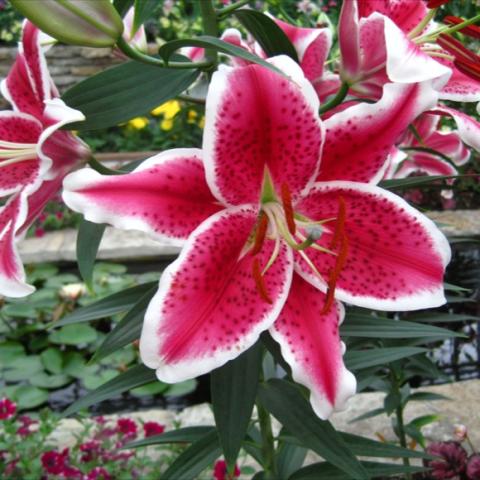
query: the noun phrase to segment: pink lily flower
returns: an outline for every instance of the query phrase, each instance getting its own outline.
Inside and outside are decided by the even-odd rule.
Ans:
[[[64,175],[90,153],[85,144],[70,133],[58,129],[69,122],[84,120],[83,114],[66,106],[58,97],[58,93],[48,73],[45,59],[40,43],[41,32],[27,20],[23,26],[22,42],[20,46],[20,51],[13,66],[6,79],[1,83],[1,90],[5,98],[10,101],[15,110],[0,112],[0,196],[9,198],[0,210],[0,294],[15,297],[25,296],[34,291],[33,287],[25,283],[25,274],[16,247],[16,243],[45,205],[59,191]]]
[[[268,60],[289,78],[257,65],[235,68],[222,67],[213,75],[207,98],[203,149],[175,149],[150,158],[130,174],[106,177],[88,168],[67,175],[64,184],[64,201],[92,222],[105,222],[120,228],[145,230],[157,239],[184,246],[178,258],[163,272],[157,292],[147,309],[140,345],[142,359],[165,382],[176,382],[206,373],[234,358],[254,344],[266,329],[281,346],[282,354],[291,367],[294,379],[310,389],[312,407],[321,418],[327,418],[334,408],[340,408],[355,391],[355,378],[344,366],[338,328],[345,314],[339,300],[370,308],[406,310],[436,306],[445,303],[441,278],[451,255],[447,241],[434,224],[399,197],[370,183],[359,183],[377,178],[388,154],[389,133],[378,143],[371,138],[392,128],[397,136],[420,112],[436,104],[436,94],[429,85],[390,85],[376,118],[371,105],[359,105],[350,123],[342,117],[325,126],[318,116],[319,101],[313,87],[295,62],[284,56]],[[343,158],[362,150],[363,156],[353,157],[369,172],[366,176],[360,167],[331,180],[332,165],[322,177],[322,150],[329,153],[325,164],[341,161],[331,149],[335,141]],[[362,124],[366,120],[373,135]]]

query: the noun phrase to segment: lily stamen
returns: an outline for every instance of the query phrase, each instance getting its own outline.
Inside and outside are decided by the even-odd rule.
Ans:
[[[261,211],[259,220],[256,231],[254,244],[251,251],[251,255],[255,255],[260,252],[264,242],[266,236],[268,225],[268,219],[267,215]]]
[[[283,208],[289,232],[294,236],[296,231],[296,226],[294,218],[294,212],[292,204],[292,200],[290,191],[286,183],[283,183],[281,187],[281,195]]]
[[[273,302],[269,296],[261,270],[259,260],[255,258],[252,265],[252,271],[255,282],[256,287],[260,295],[267,303],[272,304]]]

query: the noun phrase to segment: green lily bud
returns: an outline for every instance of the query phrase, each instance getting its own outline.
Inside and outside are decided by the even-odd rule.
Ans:
[[[118,13],[109,0],[44,0],[40,2],[29,0],[10,0],[13,6],[40,29],[49,35],[65,43],[84,46],[97,47],[112,47],[121,36],[124,28],[122,20]]]

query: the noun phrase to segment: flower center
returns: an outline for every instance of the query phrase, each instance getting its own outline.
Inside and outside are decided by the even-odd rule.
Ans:
[[[13,164],[19,163],[19,162],[31,160],[37,158],[37,152],[36,150],[37,144],[27,143],[18,143],[0,140],[0,168]]]
[[[346,260],[348,249],[348,242],[345,231],[346,206],[343,197],[338,198],[339,205],[337,216],[316,221],[309,219],[293,210],[290,190],[284,183],[281,188],[281,200],[271,193],[274,191],[270,189],[265,202],[263,202],[249,250],[250,255],[256,256],[261,250],[266,238],[275,242],[272,253],[266,264],[262,267],[258,258],[253,259],[252,272],[257,289],[262,299],[269,303],[272,303],[264,277],[266,273],[278,257],[282,240],[291,248],[298,252],[313,274],[327,284],[327,295],[322,313],[327,313],[333,304],[335,287]],[[335,257],[335,262],[326,281],[309,256],[309,250],[315,250]],[[328,248],[317,243],[327,231],[332,237]]]

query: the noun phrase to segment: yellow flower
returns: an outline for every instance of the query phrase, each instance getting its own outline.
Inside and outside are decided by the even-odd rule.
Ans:
[[[165,131],[171,130],[173,126],[173,120],[171,119],[165,119],[160,122],[160,128]]]
[[[165,120],[170,120],[174,118],[176,114],[180,111],[180,103],[176,100],[171,100],[163,104],[152,110],[151,114],[157,116],[162,114]]]
[[[197,111],[190,109],[187,114],[187,122],[191,124],[195,123],[196,119],[198,116],[198,115]]]
[[[137,117],[133,119],[131,119],[128,123],[128,125],[138,130],[145,128],[148,124],[149,122],[148,118],[144,117]]]
[[[198,123],[198,126],[202,129],[204,128],[205,124],[205,116],[202,116]]]

